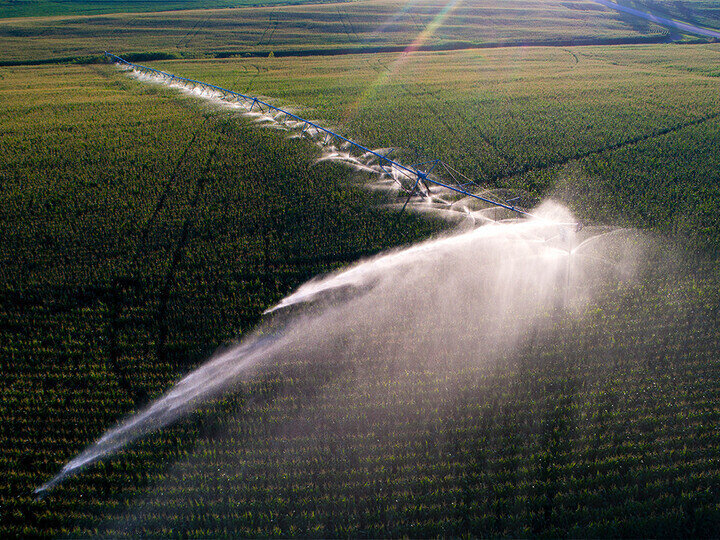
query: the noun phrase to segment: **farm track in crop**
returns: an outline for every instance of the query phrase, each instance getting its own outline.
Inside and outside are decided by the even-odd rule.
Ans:
[[[194,26],[190,29],[186,35],[181,38],[176,47],[186,47],[198,34],[207,23],[210,18],[209,14],[205,19],[199,19]]]
[[[341,10],[338,6],[336,10],[338,17],[338,19],[343,26],[343,30],[346,36],[348,43],[351,43],[358,40],[357,32],[353,26],[346,12]]]
[[[452,139],[459,139],[457,129],[441,112],[435,104],[435,101],[440,99],[439,97],[440,91],[430,93],[433,97],[433,99],[426,102],[426,107],[436,119],[445,129]],[[477,133],[485,144],[495,151],[497,155],[504,158],[493,143],[486,137],[482,133],[475,125],[473,130]],[[402,85],[403,90],[409,95],[419,99],[420,93],[414,93],[409,87],[409,85]]]
[[[427,24],[423,22],[422,24],[418,22],[416,18],[414,13],[410,11],[408,14],[419,33],[423,32],[427,26]]]
[[[194,145],[197,139],[197,135],[201,128],[197,128],[193,134],[192,137],[175,163],[173,169],[172,173],[168,176],[161,193],[154,208],[152,213],[146,222],[142,230],[140,237],[140,242],[138,245],[138,250],[135,256],[136,261],[140,254],[145,248],[149,233],[155,222],[158,216],[164,207],[173,186],[178,178],[182,165],[186,159],[190,150]]]
[[[165,362],[167,358],[166,344],[169,328],[167,320],[167,310],[176,273],[181,262],[188,239],[191,224],[197,219],[198,204],[208,181],[207,173],[220,145],[226,134],[225,129],[230,121],[228,117],[219,127],[220,131],[215,140],[203,167],[199,173],[194,194],[189,206],[188,213],[183,223],[179,239],[173,252],[170,265],[164,279],[158,296],[156,357],[160,362]]]
[[[450,133],[455,135],[454,129],[452,125],[434,104],[435,101],[443,101],[448,105],[448,101],[443,97],[443,92],[441,89],[431,90],[425,88],[420,83],[416,82],[413,84],[420,90],[412,91],[409,84],[401,84],[400,86],[406,94],[416,99],[422,96],[430,96],[434,99],[428,102],[424,105],[446,129]],[[462,121],[462,125],[468,127],[477,134],[479,138],[501,158],[505,163],[509,162],[510,157],[475,124],[469,117],[458,110],[458,115]],[[390,73],[390,69],[388,65],[380,59],[376,61],[386,72]],[[378,70],[370,63],[371,69]]]
[[[133,366],[122,361],[123,353],[119,345],[119,336],[124,327],[130,323],[124,322],[125,310],[131,306],[147,304],[148,299],[147,285],[135,274],[141,274],[140,262],[146,251],[150,232],[166,204],[175,183],[178,179],[183,165],[187,158],[191,148],[195,145],[200,127],[194,133],[181,154],[175,162],[173,169],[166,181],[151,214],[141,230],[135,253],[130,260],[126,276],[119,276],[114,279],[109,296],[109,320],[107,333],[108,349],[108,366],[117,377],[119,386],[126,392],[136,406],[147,401],[147,394],[145,390],[132,383],[128,370],[132,371]],[[148,321],[138,321],[146,324]]]
[[[273,23],[272,28],[271,28],[269,33],[266,38],[267,44],[270,45],[275,34],[280,24],[280,23],[277,17],[273,17]]]
[[[278,21],[273,10],[268,16],[268,22],[263,31],[259,39],[254,45],[258,46],[262,45],[266,38],[266,34],[267,36],[269,31],[270,33],[267,39],[268,43],[278,25]]]
[[[468,115],[463,113],[462,109],[458,109],[457,114],[461,121],[461,125],[466,126],[477,135],[506,165],[510,161],[510,156],[501,149],[499,145],[485,134],[482,130]],[[444,94],[439,90],[434,91],[424,91],[435,98],[426,105],[436,118],[440,122],[445,126],[449,133],[453,132],[452,124],[443,116],[439,108],[433,103],[443,101],[446,105],[450,105],[449,101],[441,96]],[[405,85],[402,86],[410,96],[419,97],[420,93],[414,93]],[[420,83],[414,83],[419,87],[421,87]]]

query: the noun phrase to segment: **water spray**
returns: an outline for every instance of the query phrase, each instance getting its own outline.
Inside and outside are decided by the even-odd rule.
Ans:
[[[588,227],[564,240],[553,223],[573,217],[557,204],[546,203],[536,210],[543,219],[525,219],[491,224],[381,254],[337,272],[311,280],[267,311],[258,329],[233,346],[217,353],[166,391],[164,395],[110,429],[62,467],[60,472],[34,492],[40,497],[66,479],[137,440],[169,425],[194,412],[198,407],[262,375],[268,369],[281,369],[289,357],[307,358],[314,365],[326,363],[329,371],[340,354],[340,365],[349,365],[353,358],[382,354],[371,347],[391,347],[381,355],[388,363],[407,362],[434,363],[439,355],[452,362],[474,350],[479,362],[488,363],[521,346],[528,337],[550,328],[559,317],[581,317],[587,305],[610,287],[637,274],[638,259],[629,246],[636,245],[629,230],[627,235]],[[407,341],[374,344],[371,337],[389,334]],[[421,335],[423,350],[406,355]],[[431,328],[441,328],[443,332],[427,331]],[[598,264],[599,259],[607,259],[608,264]]]

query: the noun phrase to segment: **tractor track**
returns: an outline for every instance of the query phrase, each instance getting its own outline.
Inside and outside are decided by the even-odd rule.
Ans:
[[[146,222],[141,232],[140,241],[135,256],[135,262],[140,254],[145,249],[150,230],[158,216],[164,207],[171,190],[178,178],[181,167],[183,163],[186,159],[189,152],[195,143],[198,132],[202,128],[197,128],[193,134],[191,139],[185,147],[182,153],[176,161],[172,173],[168,176],[160,196],[157,201],[153,212]]]
[[[510,157],[475,124],[471,122],[468,116],[458,111],[458,115],[471,130],[476,133],[481,140],[499,157],[506,163],[509,163]],[[405,93],[417,100],[421,96],[426,95],[430,96],[435,100],[440,101],[441,90],[429,90],[424,88],[421,84],[416,82],[414,84],[420,91],[413,91],[408,84],[401,84],[400,86]],[[424,104],[432,113],[439,122],[453,135],[455,134],[454,128],[441,113],[439,109],[431,102]],[[378,63],[382,68],[388,72],[390,71],[389,67],[378,58]]]
[[[207,173],[216,154],[220,144],[226,134],[225,129],[230,121],[229,116],[220,126],[220,131],[207,158],[198,178],[194,195],[191,202],[189,211],[183,223],[180,236],[173,253],[170,265],[163,281],[158,298],[158,305],[156,318],[157,326],[156,358],[161,362],[165,362],[167,358],[167,340],[169,329],[167,314],[173,284],[187,244],[192,223],[196,220],[198,204],[207,184]]]
[[[128,326],[123,320],[123,315],[128,306],[146,303],[148,299],[148,293],[142,281],[133,275],[139,266],[141,258],[146,251],[149,235],[154,223],[164,207],[172,189],[179,177],[181,169],[197,139],[198,128],[176,161],[172,172],[168,177],[151,215],[147,220],[141,231],[136,249],[129,263],[126,275],[114,277],[110,289],[108,302],[109,322],[107,329],[108,357],[108,365],[117,378],[119,387],[125,390],[136,406],[147,401],[147,394],[145,390],[134,385],[128,372],[130,368],[122,362],[123,355],[119,342],[120,335],[124,328]]]
[[[494,183],[501,183],[517,176],[531,172],[542,171],[553,167],[560,166],[606,152],[614,151],[643,142],[674,133],[686,128],[696,126],[708,121],[720,118],[720,113],[713,113],[688,122],[659,130],[655,132],[644,135],[631,138],[614,144],[591,150],[575,154],[568,157],[555,160],[551,160],[534,166],[527,166],[519,167],[506,174],[495,176],[488,181]]]
[[[193,27],[181,38],[176,46],[179,48],[182,47],[186,47],[198,34],[207,23],[211,17],[209,16],[204,19],[199,19]]]
[[[222,128],[202,168],[190,206],[191,209],[183,224],[180,236],[173,251],[170,266],[161,285],[157,300],[152,299],[152,284],[145,283],[137,277],[142,258],[147,252],[150,234],[159,216],[167,206],[167,203],[176,184],[187,171],[182,171],[191,152],[198,144],[200,134],[204,125],[195,130],[173,165],[150,215],[142,227],[135,250],[129,261],[124,274],[114,277],[107,292],[108,320],[106,334],[108,367],[117,379],[118,386],[125,391],[137,407],[148,400],[147,390],[134,384],[132,380],[132,367],[122,360],[127,355],[120,345],[120,337],[126,329],[144,326],[148,332],[157,332],[159,338],[156,353],[162,351],[160,358],[165,359],[164,344],[167,338],[167,325],[165,319],[172,284],[177,267],[181,261],[192,220],[205,184],[205,174],[214,156],[224,132]],[[123,316],[129,308],[140,306],[149,306],[157,301],[159,317],[140,320],[131,325]],[[222,127],[228,123],[226,119],[220,126]]]
[[[255,44],[255,46],[259,46],[263,44],[267,35],[267,44],[270,45],[270,40],[276,29],[279,23],[276,16],[275,12],[274,10],[269,13],[268,18],[268,23],[265,27],[262,34],[258,40]],[[268,32],[271,34],[268,37]]]

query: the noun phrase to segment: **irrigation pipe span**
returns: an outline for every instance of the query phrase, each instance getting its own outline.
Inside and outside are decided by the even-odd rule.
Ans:
[[[252,111],[256,105],[263,113],[263,107],[292,119],[304,125],[303,132],[311,127],[325,134],[326,139],[336,139],[348,144],[357,149],[378,158],[380,167],[389,166],[398,170],[415,181],[403,208],[403,210],[420,185],[430,183],[453,192],[508,210],[522,216],[539,219],[543,219],[514,205],[484,197],[466,190],[461,186],[456,186],[429,176],[438,164],[449,167],[438,159],[427,161],[414,166],[406,166],[337,133],[333,131],[259,99],[253,96],[249,96],[207,83],[183,77],[145,66],[132,63],[105,50],[104,54],[114,62],[146,74],[154,75],[171,82],[176,82],[188,84],[205,89],[211,89],[222,93],[224,98],[230,97],[236,101],[242,101]],[[431,167],[425,171],[416,168],[423,165]],[[559,224],[580,227],[579,222],[569,224]]]

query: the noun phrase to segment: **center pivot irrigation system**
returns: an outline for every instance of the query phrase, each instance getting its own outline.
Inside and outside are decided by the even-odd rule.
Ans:
[[[280,121],[292,120],[303,126],[302,133],[312,129],[324,136],[323,144],[337,140],[379,160],[379,165],[390,177],[394,176],[384,167],[389,167],[410,179],[413,187],[408,190],[408,197],[403,206],[403,211],[416,191],[424,198],[430,194],[430,184],[443,188],[461,195],[485,202],[493,206],[503,208],[522,216],[537,217],[515,205],[487,198],[465,189],[468,185],[477,185],[469,179],[464,183],[459,182],[455,185],[439,180],[434,176],[430,176],[437,166],[441,166],[457,181],[452,173],[463,176],[439,159],[427,161],[413,166],[407,166],[390,159],[387,155],[383,155],[326,128],[252,96],[249,96],[206,83],[178,76],[148,67],[129,62],[118,56],[105,51],[105,56],[118,64],[128,67],[144,74],[155,76],[166,82],[190,85],[199,89],[220,92],[225,100],[243,103],[250,112],[257,107],[259,112],[266,113],[272,111],[278,115]],[[425,166],[426,170],[418,169]]]

